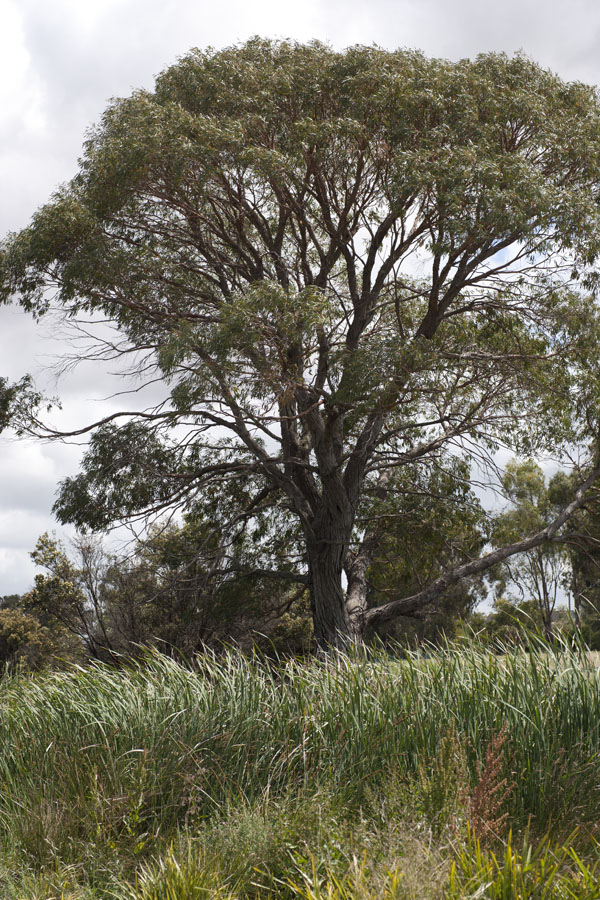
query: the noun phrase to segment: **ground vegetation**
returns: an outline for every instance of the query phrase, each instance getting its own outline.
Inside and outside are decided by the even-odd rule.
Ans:
[[[380,900],[453,900],[540,897],[596,899],[600,858],[598,844],[600,681],[594,659],[575,650],[548,651],[544,644],[508,650],[503,657],[473,645],[393,659],[389,653],[276,664],[235,654],[200,657],[195,670],[160,655],[122,670],[102,665],[68,672],[6,677],[0,682],[0,878],[6,899],[133,900],[275,900]]]

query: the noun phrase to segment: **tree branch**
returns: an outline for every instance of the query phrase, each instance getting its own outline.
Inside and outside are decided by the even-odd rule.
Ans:
[[[587,492],[600,476],[600,466],[597,466],[577,490],[574,498],[550,524],[538,532],[522,540],[498,549],[484,556],[454,568],[446,572],[423,590],[409,597],[399,599],[369,610],[365,614],[366,625],[380,624],[394,619],[399,616],[412,614],[435,600],[449,588],[464,578],[482,573],[516,554],[521,553],[553,540],[559,530],[580,507],[585,503]]]

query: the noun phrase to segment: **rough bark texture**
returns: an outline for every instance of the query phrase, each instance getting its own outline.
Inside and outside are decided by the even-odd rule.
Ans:
[[[372,546],[361,546],[359,551],[348,559],[346,566],[346,572],[348,583],[346,595],[346,613],[350,623],[353,634],[358,635],[361,640],[365,629],[365,618],[368,604],[367,597],[368,590],[366,574],[371,561]]]
[[[345,593],[342,585],[340,555],[337,548],[326,544],[321,544],[309,549],[310,592],[313,615],[315,640],[318,651],[322,652],[331,649],[342,649],[347,646],[350,639],[350,625],[345,606]]]
[[[340,514],[339,507],[336,515],[325,510],[320,522],[313,525],[311,538],[307,542],[309,581],[316,644],[319,651],[335,648],[341,649],[357,639],[361,640],[361,633],[355,630],[347,612],[346,597],[342,582],[342,576],[351,534],[353,521],[350,509],[345,510],[345,515]]]

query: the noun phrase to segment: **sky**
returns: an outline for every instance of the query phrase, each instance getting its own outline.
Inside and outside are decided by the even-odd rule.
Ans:
[[[255,36],[326,41],[338,49],[354,44],[377,44],[386,48],[419,48],[429,55],[457,59],[488,51],[523,52],[565,78],[600,84],[600,5],[594,0],[495,0],[303,0],[295,3],[264,0],[89,0],[0,0],[0,236],[26,226],[33,212],[48,199],[57,186],[75,174],[85,132],[100,117],[110,97],[125,96],[140,87],[152,88],[154,77],[193,47],[225,47]],[[0,595],[25,592],[32,584],[35,569],[29,556],[40,533],[55,530],[59,537],[69,539],[69,530],[58,526],[50,513],[57,485],[63,477],[76,473],[81,447],[27,442],[8,435],[0,436]],[[113,406],[110,396],[118,387],[116,376],[90,364],[57,378],[57,367],[70,351],[57,323],[36,324],[15,306],[0,308],[0,375],[14,380],[30,372],[46,393],[61,397],[60,424],[78,427]]]

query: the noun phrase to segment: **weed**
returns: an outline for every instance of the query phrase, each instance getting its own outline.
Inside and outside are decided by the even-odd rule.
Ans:
[[[516,785],[503,773],[507,770],[506,749],[507,734],[505,723],[502,728],[493,735],[486,749],[484,762],[477,760],[477,781],[472,792],[465,802],[465,809],[473,835],[482,844],[498,841],[503,837],[508,829],[509,816],[506,807]]]
[[[600,677],[579,653],[511,650],[501,655],[474,646],[394,659],[381,653],[273,665],[233,653],[200,658],[194,671],[157,655],[121,671],[99,666],[67,672],[9,676],[0,681],[0,860],[10,861],[10,872],[2,882],[3,896],[29,898],[17,885],[74,866],[78,878],[63,891],[97,900],[120,895],[114,885],[139,882],[148,893],[153,875],[157,884],[197,879],[194,860],[200,860],[211,891],[240,891],[240,898],[281,894],[287,878],[302,886],[314,860],[321,883],[376,894],[389,889],[386,872],[403,872],[400,884],[407,897],[429,867],[443,886],[452,851],[449,846],[468,817],[481,857],[489,868],[493,836],[503,839],[509,826],[520,832],[531,822],[531,840],[545,833],[558,845],[575,823],[585,826],[567,849],[594,856],[593,828],[600,798]],[[569,866],[578,874],[574,857],[561,856],[561,879]],[[512,857],[498,861],[498,870],[517,865]],[[360,876],[353,859],[366,860]],[[455,879],[466,878],[457,863]]]
[[[534,848],[526,837],[521,851],[515,849],[510,833],[502,856],[497,856],[490,850],[484,850],[477,839],[471,834],[465,846],[458,851],[456,861],[452,864],[446,900],[466,900],[471,897],[486,900],[559,900],[566,898],[573,900],[599,900],[598,864],[589,865],[579,858],[572,848],[564,846],[552,847],[548,838],[544,839]]]

